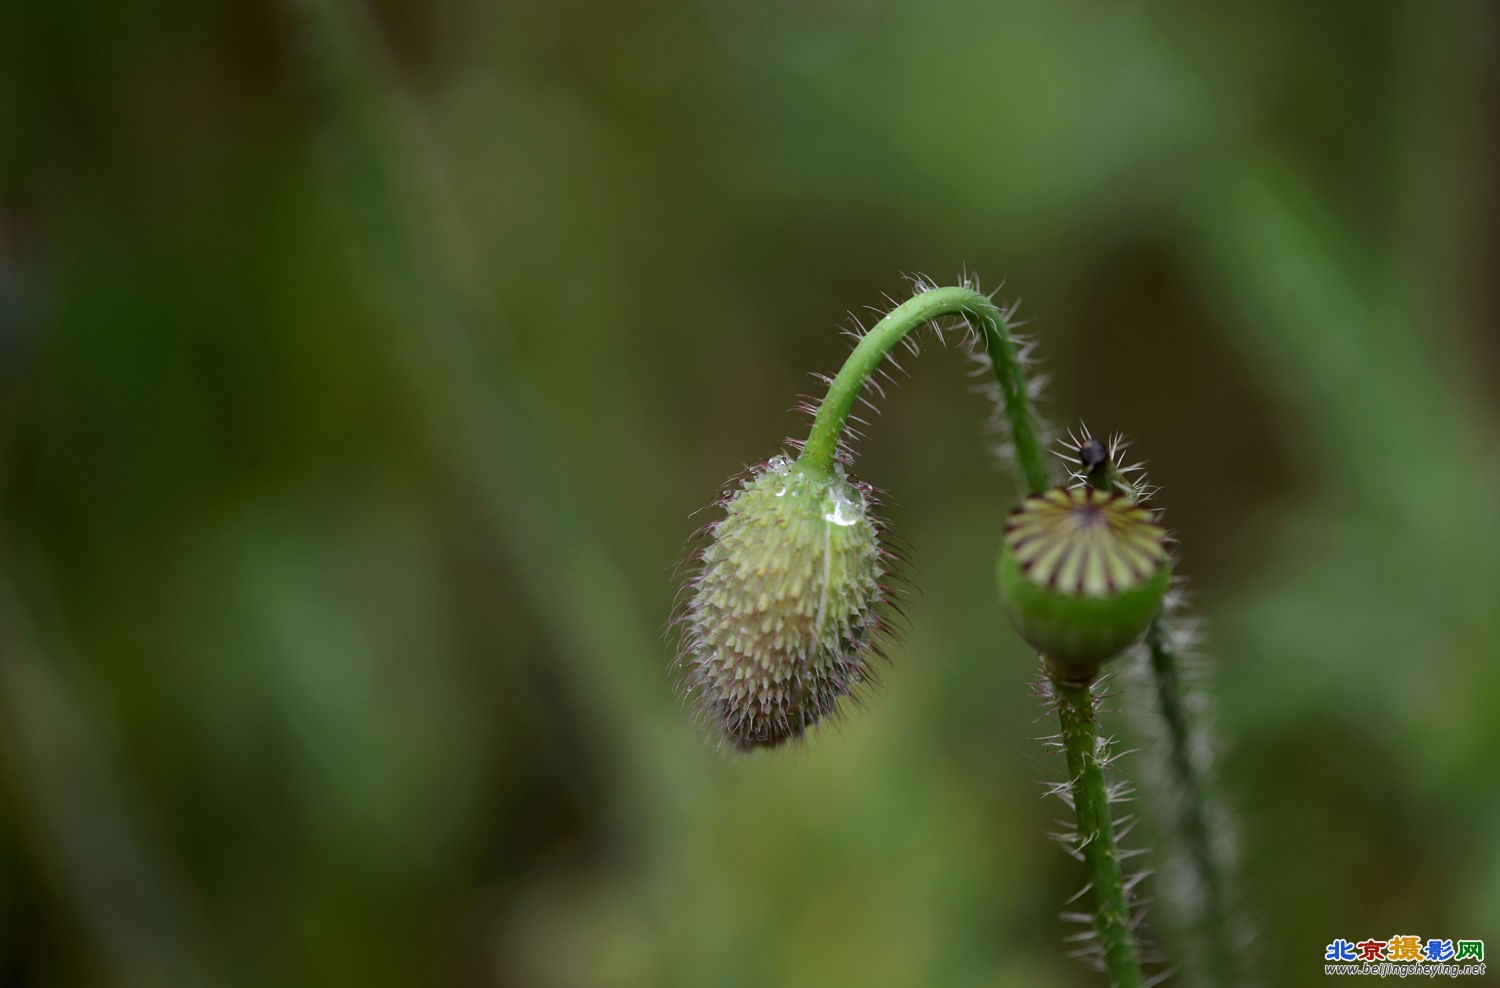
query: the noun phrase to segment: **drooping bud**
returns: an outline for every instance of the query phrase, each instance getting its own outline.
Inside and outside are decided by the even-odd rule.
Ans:
[[[680,659],[686,687],[706,725],[740,748],[769,747],[802,735],[809,726],[833,713],[839,700],[870,679],[868,663],[880,622],[882,555],[868,490],[845,479],[842,470],[831,476],[778,457],[755,469],[725,504],[725,517],[711,526],[680,620],[683,640]]]
[[[1152,513],[1124,496],[1087,487],[1055,488],[1029,497],[1008,517],[998,563],[998,577],[1003,609],[1021,636],[1046,657],[1050,674],[1071,682],[1092,680],[1100,664],[1122,652],[1142,635],[1160,605],[1171,579],[1165,532],[1153,519]]]

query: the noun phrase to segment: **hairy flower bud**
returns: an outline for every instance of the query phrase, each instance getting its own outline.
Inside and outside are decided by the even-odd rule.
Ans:
[[[869,492],[841,475],[829,476],[778,457],[756,469],[725,503],[725,517],[711,526],[679,621],[682,627],[681,663],[686,687],[706,725],[742,749],[775,745],[802,735],[809,726],[833,713],[838,700],[871,678],[867,662],[881,624],[878,612],[884,597],[878,527],[869,515]]]
[[[1046,656],[1050,670],[1068,680],[1090,680],[1101,663],[1123,651],[1141,636],[1163,600],[1171,575],[1164,530],[1153,520],[1152,513],[1124,496],[1086,487],[1056,488],[1028,497],[1008,518],[998,564],[998,577],[1003,608],[1021,636]]]

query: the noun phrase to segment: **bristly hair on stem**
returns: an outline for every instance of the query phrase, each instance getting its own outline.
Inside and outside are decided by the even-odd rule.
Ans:
[[[969,279],[959,286],[937,287],[921,276],[913,278],[914,296],[891,309],[873,326],[859,333],[855,347],[836,376],[830,380],[824,398],[817,404],[807,441],[801,447],[800,463],[826,472],[836,462],[850,462],[853,456],[843,442],[849,421],[867,383],[883,394],[881,379],[891,383],[890,368],[901,368],[891,357],[898,343],[905,345],[912,354],[919,352],[912,334],[923,326],[934,325],[941,339],[943,330],[938,320],[957,319],[969,350],[988,366],[998,394],[997,408],[1028,494],[1050,487],[1050,469],[1045,451],[1044,431],[1034,406],[1035,390],[1030,381],[1029,367],[1032,342],[1014,336],[1012,324],[1015,306],[1001,308]]]
[[[1179,616],[1186,594],[1173,592],[1126,666],[1128,678],[1145,688],[1132,690],[1132,718],[1141,734],[1154,741],[1144,765],[1151,782],[1149,803],[1161,815],[1169,852],[1163,861],[1161,886],[1170,892],[1167,919],[1178,934],[1182,962],[1191,984],[1245,986],[1249,925],[1241,920],[1236,903],[1233,826],[1228,814],[1216,798],[1212,768],[1215,742],[1207,718],[1209,705],[1204,683],[1211,671],[1210,659],[1196,650],[1202,635],[1198,621]]]
[[[1077,945],[1074,954],[1107,974],[1111,988],[1144,988],[1148,983],[1142,971],[1136,931],[1142,916],[1134,891],[1146,872],[1127,875],[1118,838],[1132,826],[1131,818],[1115,819],[1113,805],[1130,797],[1128,785],[1108,785],[1105,774],[1115,757],[1111,740],[1101,734],[1098,723],[1099,683],[1069,685],[1044,676],[1038,688],[1040,695],[1056,709],[1062,731],[1053,742],[1064,752],[1069,780],[1051,789],[1074,810],[1074,829],[1055,835],[1084,867],[1088,882],[1078,896],[1091,895],[1094,909],[1088,914],[1064,914],[1064,918],[1092,922],[1092,934],[1069,938]]]

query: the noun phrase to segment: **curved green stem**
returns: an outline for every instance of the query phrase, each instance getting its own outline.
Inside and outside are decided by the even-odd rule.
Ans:
[[[1143,980],[1130,922],[1129,909],[1103,771],[1104,767],[1093,696],[1088,685],[1066,685],[1053,680],[1053,691],[1058,709],[1076,819],[1075,847],[1085,863],[1094,901],[1095,930],[1103,953],[1104,963],[1112,988],[1140,988]]]
[[[982,334],[1002,396],[1005,414],[1023,478],[1029,493],[1038,493],[1051,485],[1038,422],[1030,402],[1025,372],[1004,313],[985,295],[969,288],[945,287],[925,290],[895,308],[864,335],[849,356],[820,405],[799,462],[805,469],[825,473],[832,471],[841,435],[861,390],[891,349],[912,331],[939,317],[954,316],[967,318]]]

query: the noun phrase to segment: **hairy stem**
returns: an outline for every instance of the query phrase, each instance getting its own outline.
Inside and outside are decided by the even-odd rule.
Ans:
[[[1215,843],[1208,807],[1209,799],[1202,766],[1194,754],[1194,731],[1183,690],[1180,658],[1171,640],[1167,614],[1163,609],[1152,619],[1144,638],[1155,695],[1155,711],[1161,720],[1167,750],[1164,758],[1172,792],[1166,801],[1171,823],[1201,899],[1182,924],[1192,930],[1198,945],[1193,955],[1201,961],[1203,983],[1217,985],[1238,984],[1240,974],[1239,955],[1232,935],[1230,908],[1223,861]],[[1108,456],[1086,474],[1088,484],[1104,491],[1129,491],[1131,486],[1123,480],[1113,456]]]
[[[1104,776],[1103,744],[1099,735],[1094,698],[1088,685],[1068,685],[1054,680],[1052,686],[1059,714],[1076,820],[1075,848],[1083,860],[1093,894],[1095,930],[1103,953],[1104,963],[1112,988],[1140,988],[1143,980],[1130,922],[1129,907]]]
[[[1026,375],[1005,314],[986,295],[966,287],[945,287],[925,290],[893,309],[862,337],[835,378],[817,412],[799,463],[806,469],[826,473],[832,470],[842,432],[862,389],[891,349],[912,331],[939,317],[956,316],[969,320],[982,335],[1004,403],[1004,409],[1018,464],[1029,493],[1044,491],[1051,484],[1039,427],[1028,393]]]
[[[1182,688],[1179,658],[1170,640],[1165,614],[1158,614],[1148,629],[1145,639],[1155,691],[1156,707],[1165,729],[1167,766],[1174,790],[1173,821],[1187,860],[1203,898],[1190,922],[1196,929],[1205,963],[1205,982],[1227,986],[1239,982],[1239,960],[1231,930],[1229,905],[1223,869],[1208,815],[1208,798],[1199,763],[1193,753],[1193,732]]]

